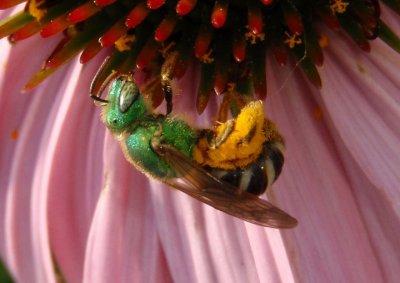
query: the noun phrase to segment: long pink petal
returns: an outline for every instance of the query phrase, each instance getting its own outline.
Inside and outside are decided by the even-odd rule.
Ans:
[[[296,79],[296,83],[286,87],[277,95],[271,98],[268,112],[277,121],[286,139],[286,159],[284,171],[274,187],[275,202],[299,219],[299,226],[292,230],[287,232],[287,244],[291,251],[291,263],[299,280],[307,282],[346,281],[353,281],[358,279],[362,281],[371,280],[379,283],[382,279],[379,263],[376,259],[351,190],[346,174],[335,150],[335,144],[325,124],[313,116],[313,112],[317,106],[312,98],[313,88],[307,92],[302,80]]]
[[[6,177],[1,179],[1,197],[2,223],[5,228],[2,238],[2,250],[9,267],[18,280],[25,281],[29,279],[45,280],[53,277],[51,259],[49,250],[39,248],[48,245],[47,231],[44,207],[36,207],[41,202],[32,202],[33,193],[29,188],[34,181],[39,159],[39,151],[41,144],[41,133],[46,126],[47,116],[46,110],[50,109],[53,102],[51,92],[46,91],[62,79],[61,72],[53,81],[43,85],[42,92],[38,91],[27,94],[21,94],[20,90],[34,71],[39,68],[42,58],[38,56],[33,58],[31,64],[26,64],[26,59],[22,54],[29,54],[31,48],[40,45],[43,52],[49,52],[54,44],[53,39],[44,49],[37,37],[29,40],[28,45],[20,45],[10,51],[7,58],[7,62],[3,62],[3,83],[1,91],[0,112],[0,132],[4,134],[0,144],[2,151],[0,163],[1,175]],[[3,55],[7,55],[7,42],[1,41]],[[18,136],[15,141],[11,137],[13,132],[17,132]],[[43,221],[36,222],[36,215]],[[36,243],[39,250],[31,244]],[[21,69],[21,65],[26,67]]]
[[[104,176],[102,190],[89,236],[86,254],[84,282],[109,282],[113,280],[120,282],[160,282],[158,281],[168,282],[168,271],[163,253],[160,248],[159,237],[154,225],[154,215],[149,198],[149,190],[147,178],[128,164],[122,155],[121,150],[113,137],[108,136],[104,145]]]
[[[76,63],[68,76],[78,79],[65,80],[65,88],[61,93],[56,117],[49,136],[49,142],[44,154],[47,158],[43,160],[46,164],[42,174],[44,180],[42,185],[48,189],[48,205],[49,231],[52,250],[64,276],[68,282],[77,282],[82,280],[87,239],[95,208],[101,188],[102,156],[101,158],[102,139],[105,131],[99,120],[99,114],[88,94],[88,86],[92,77],[96,71],[99,62],[91,62],[83,70],[80,64]]]
[[[367,232],[370,236],[371,245],[381,263],[384,274],[389,281],[395,279],[399,264],[397,257],[400,251],[397,239],[400,237],[400,211],[399,207],[400,195],[398,188],[400,177],[398,173],[400,166],[400,126],[398,122],[400,118],[400,99],[398,95],[400,88],[400,79],[397,73],[400,67],[400,58],[395,52],[380,42],[373,45],[373,53],[368,56],[358,56],[345,46],[340,46],[345,54],[339,54],[332,49],[332,56],[328,57],[327,64],[338,63],[344,68],[348,68],[347,76],[340,76],[337,71],[325,77],[328,82],[342,85],[342,89],[333,95],[322,94],[323,102],[329,114],[332,118],[332,124],[337,132],[336,140],[350,181],[355,199],[363,216]],[[348,64],[351,57],[354,64]]]

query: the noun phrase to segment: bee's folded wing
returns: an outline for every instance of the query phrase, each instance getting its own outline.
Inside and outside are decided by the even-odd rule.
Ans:
[[[169,185],[215,208],[233,216],[258,225],[275,228],[291,228],[297,226],[297,220],[282,210],[274,206],[269,202],[247,192],[242,192],[237,188],[228,183],[219,180],[173,147],[165,144],[159,144],[153,147],[156,152],[168,163],[175,169],[183,182],[178,179],[165,180]]]

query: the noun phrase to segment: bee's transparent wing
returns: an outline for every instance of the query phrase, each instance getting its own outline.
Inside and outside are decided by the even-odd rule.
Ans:
[[[152,145],[157,153],[176,170],[179,175],[186,183],[181,182],[177,179],[167,180],[165,182],[179,190],[215,208],[233,216],[258,225],[275,228],[291,228],[297,226],[297,220],[282,210],[274,206],[269,202],[247,192],[240,192],[239,189],[226,182],[221,181],[206,171],[173,147],[169,145],[162,144]]]

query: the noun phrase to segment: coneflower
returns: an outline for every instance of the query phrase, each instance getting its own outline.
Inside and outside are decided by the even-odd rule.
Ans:
[[[399,40],[387,26],[399,34],[399,1],[242,1],[217,2],[224,8],[214,11],[215,1],[151,2],[150,7],[138,1],[54,1],[29,1],[25,10],[2,22],[0,33],[16,41],[36,32],[48,36],[62,30],[66,32],[43,41],[38,35],[12,46],[5,39],[0,42],[0,257],[16,282],[326,282],[398,282],[400,266],[399,170],[400,166],[400,75]],[[177,79],[183,95],[175,95],[174,111],[185,115],[193,124],[208,123],[213,119],[222,96],[215,99],[214,92],[229,98],[233,86],[239,94],[264,96],[267,82],[268,96],[264,104],[267,116],[277,123],[286,141],[285,166],[273,189],[272,202],[299,219],[299,225],[290,231],[265,229],[228,216],[144,176],[125,160],[118,144],[106,131],[99,118],[99,112],[86,95],[96,72],[95,91],[115,72],[134,73],[138,64],[150,80],[157,80],[164,65]],[[248,13],[250,4],[259,5],[262,17]],[[79,53],[87,64],[83,66],[76,60],[59,67]],[[55,74],[27,93],[21,94],[21,88],[30,89],[56,70]],[[0,1],[0,7],[6,8],[25,1]],[[132,29],[124,25],[128,18],[131,26],[142,17],[142,22]],[[237,42],[232,31],[237,27],[243,31]],[[35,75],[42,59],[47,58],[44,68]],[[368,41],[378,35],[393,48],[388,47],[382,40]],[[0,18],[9,17],[10,11],[0,11]],[[159,83],[153,91],[162,99]],[[138,16],[128,17],[139,4]],[[53,47],[63,36],[62,41],[52,54]],[[107,52],[111,57],[100,67]],[[103,46],[111,46],[100,53]],[[198,9],[206,7],[204,14]]]
[[[358,47],[365,51],[370,49],[369,41],[379,37],[398,51],[400,50],[400,40],[380,18],[380,1],[400,13],[400,2],[396,0],[379,1],[375,0],[321,0],[317,1],[283,0],[262,0],[238,1],[228,0],[208,1],[186,0],[173,1],[159,0],[104,0],[86,1],[70,0],[66,1],[34,0],[29,1],[13,0],[6,0],[0,2],[0,8],[5,9],[26,1],[24,10],[0,23],[0,37],[9,36],[10,42],[17,42],[39,32],[43,39],[63,31],[64,37],[53,52],[45,61],[42,67],[25,86],[26,90],[32,89],[72,58],[79,55],[81,63],[85,63],[92,59],[102,48],[113,46],[113,51],[107,63],[103,65],[93,86],[93,91],[98,92],[102,84],[111,74],[128,73],[138,69],[144,70],[152,78],[160,75],[162,66],[168,57],[174,56],[172,62],[167,61],[170,79],[182,77],[189,64],[197,60],[201,65],[201,81],[196,100],[197,111],[201,113],[206,107],[210,93],[222,94],[233,86],[240,92],[246,93],[250,86],[258,98],[265,98],[267,91],[266,62],[265,58],[266,52],[271,53],[279,65],[286,65],[288,61],[301,67],[308,78],[315,86],[321,87],[321,80],[316,66],[323,65],[323,49],[328,43],[328,38],[318,29],[319,23],[323,23],[336,31],[342,30],[351,38]],[[161,92],[159,87],[153,89],[153,94],[160,96]]]

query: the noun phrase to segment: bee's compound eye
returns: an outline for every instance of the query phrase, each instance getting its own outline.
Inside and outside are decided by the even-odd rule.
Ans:
[[[121,88],[121,92],[119,98],[119,109],[121,113],[126,113],[129,109],[133,104],[139,95],[139,91],[136,85],[133,81],[124,80],[122,83]]]

